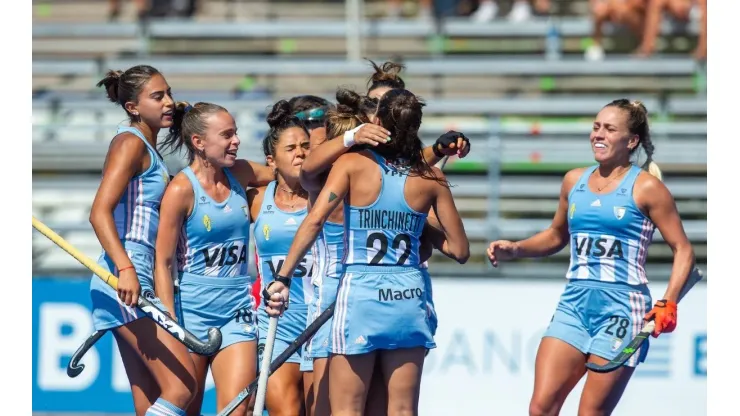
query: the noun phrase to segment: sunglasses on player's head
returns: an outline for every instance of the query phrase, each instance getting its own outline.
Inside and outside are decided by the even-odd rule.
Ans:
[[[305,126],[310,130],[317,128],[323,127],[325,122],[326,113],[329,107],[323,106],[315,108],[302,111],[295,114],[295,117],[303,121]]]

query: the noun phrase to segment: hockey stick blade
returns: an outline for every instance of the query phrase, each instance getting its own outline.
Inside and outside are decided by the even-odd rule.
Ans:
[[[272,374],[284,364],[288,359],[292,355],[319,330],[321,326],[327,322],[334,315],[335,303],[333,302],[330,306],[319,315],[288,347],[287,349],[271,362],[268,373]],[[228,416],[257,389],[259,378],[258,374],[258,378],[253,381],[217,414],[217,416]]]
[[[655,321],[649,321],[644,325],[642,329],[620,352],[615,358],[603,365],[599,365],[595,363],[586,363],[587,369],[598,373],[610,373],[622,367],[637,351],[645,341],[649,338],[655,327]],[[700,269],[694,267],[687,281],[679,294],[678,302],[680,302],[683,298],[699,281],[703,280],[703,274]]]
[[[216,353],[222,341],[222,335],[219,329],[211,327],[208,331],[208,341],[204,343],[188,331],[179,325],[144,296],[139,296],[137,304],[138,308],[150,318],[194,352],[203,355],[212,355]],[[117,291],[118,277],[114,275],[81,252],[39,220],[32,216],[32,225],[37,230],[91,271],[113,289]]]
[[[85,354],[108,330],[102,330],[100,331],[96,331],[91,334],[75,352],[72,356],[66,370],[67,374],[70,378],[75,378],[84,370],[85,366],[84,364],[79,364],[82,358]]]

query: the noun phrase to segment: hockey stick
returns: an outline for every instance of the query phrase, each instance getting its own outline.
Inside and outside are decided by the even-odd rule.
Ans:
[[[285,363],[288,359],[293,354],[319,330],[321,326],[327,322],[334,315],[335,303],[333,303],[324,311],[289,345],[287,349],[271,362],[269,366],[269,372],[268,376],[273,373]],[[233,399],[217,416],[228,416],[245,400],[254,392],[258,385],[259,378],[253,381]],[[255,416],[258,414],[255,412]]]
[[[616,357],[604,365],[600,365],[593,363],[587,363],[586,368],[597,373],[608,373],[616,370],[624,365],[637,351],[644,342],[649,338],[655,327],[655,323],[652,319],[644,325],[642,329],[632,340],[628,345],[624,347]],[[694,285],[703,279],[703,274],[700,269],[694,267],[679,295],[678,302],[687,294]]]
[[[75,352],[72,356],[66,371],[68,376],[71,378],[77,377],[85,368],[85,364],[78,364],[84,355],[108,330],[100,330],[92,333]]]
[[[219,329],[213,328],[208,329],[208,341],[204,343],[191,333],[179,325],[150,301],[141,295],[138,299],[137,307],[145,314],[195,353],[203,355],[212,355],[218,351],[222,341],[222,335]],[[118,278],[75,248],[60,236],[36,218],[32,217],[32,226],[77,260],[115,290],[117,290]]]
[[[264,348],[259,378],[258,379],[256,394],[256,399],[253,414],[256,415],[262,415],[264,409],[266,394],[266,388],[267,380],[270,372],[270,365],[272,358],[277,329],[278,319],[277,317],[270,317],[268,332],[266,338],[266,343]]]

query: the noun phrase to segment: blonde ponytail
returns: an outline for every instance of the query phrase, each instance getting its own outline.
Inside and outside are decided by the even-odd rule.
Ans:
[[[651,160],[648,160],[644,166],[643,164],[643,169],[644,169],[649,173],[657,178],[661,181],[663,181],[663,175],[661,170],[657,164]]]

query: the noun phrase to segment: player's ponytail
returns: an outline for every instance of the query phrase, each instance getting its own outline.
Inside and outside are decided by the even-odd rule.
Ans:
[[[374,70],[368,81],[368,94],[376,88],[385,87],[393,89],[405,89],[405,83],[399,74],[404,68],[404,65],[388,61],[379,66],[371,60],[369,60]]]
[[[225,108],[215,104],[200,102],[194,105],[184,102],[177,102],[173,111],[173,123],[165,139],[160,146],[161,149],[170,149],[170,153],[178,152],[184,147],[186,150],[188,158],[188,163],[192,163],[197,152],[193,144],[192,139],[193,135],[200,135],[204,136],[207,128],[205,121],[208,116],[221,111],[228,112]]]
[[[632,101],[625,99],[618,99],[607,105],[617,107],[628,112],[628,128],[631,133],[638,136],[640,145],[646,153],[646,162],[640,167],[662,181],[662,171],[653,159],[655,148],[651,138],[648,120],[648,111],[642,102],[638,101]],[[637,150],[637,146],[630,151],[631,155]]]
[[[106,73],[105,77],[96,84],[97,87],[104,86],[106,90],[106,94],[109,100],[120,105],[127,113],[132,122],[140,121],[139,115],[134,115],[126,108],[126,104],[130,102],[135,104],[138,103],[138,97],[146,84],[150,81],[153,76],[161,74],[156,68],[146,65],[137,65],[124,71],[116,70],[110,70]]]
[[[365,123],[370,123],[369,115],[375,113],[376,104],[366,96],[362,96],[351,90],[339,88],[336,93],[337,105],[327,113],[327,120],[326,124],[327,130],[327,138],[331,139],[342,135],[346,132]]]
[[[114,103],[118,103],[119,97],[118,85],[120,79],[123,74],[123,71],[117,70],[109,70],[103,79],[100,80],[96,85],[97,87],[104,86],[106,91],[106,95],[109,100]]]

